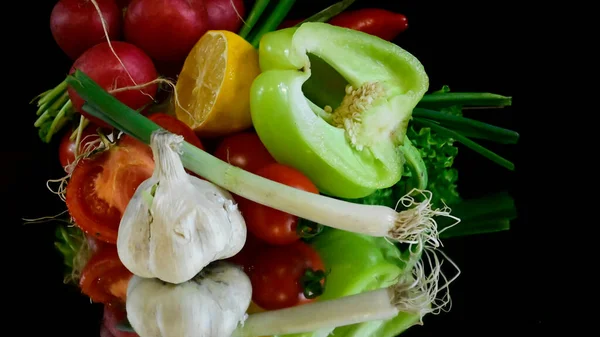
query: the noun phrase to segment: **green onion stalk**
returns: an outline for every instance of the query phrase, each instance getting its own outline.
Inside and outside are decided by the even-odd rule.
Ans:
[[[426,191],[413,191],[402,197],[399,203],[405,209],[398,211],[388,206],[358,204],[304,191],[261,177],[229,164],[184,141],[182,148],[181,158],[185,167],[215,184],[245,198],[316,223],[326,226],[377,237],[386,237],[397,242],[416,244],[424,242],[433,247],[439,247],[437,227],[434,217],[448,217],[458,222],[458,218],[450,215],[449,208],[431,209],[431,194]],[[160,129],[158,125],[125,105],[103,89],[81,71],[77,70],[74,74],[67,77],[67,82],[86,102],[83,107],[85,111],[144,143],[149,144],[152,133]],[[417,192],[424,197],[422,201],[417,200]]]

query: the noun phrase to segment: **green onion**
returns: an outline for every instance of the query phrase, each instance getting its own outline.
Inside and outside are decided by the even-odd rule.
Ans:
[[[181,158],[185,167],[216,185],[242,197],[261,204],[326,226],[361,234],[377,237],[386,237],[398,242],[411,243],[424,243],[436,247],[440,245],[437,235],[435,222],[431,218],[439,216],[455,218],[445,210],[431,210],[431,195],[427,192],[422,192],[425,197],[424,202],[406,196],[400,199],[406,209],[399,212],[390,207],[357,204],[297,189],[259,176],[229,164],[198,148],[184,141],[181,147]],[[83,107],[85,111],[148,145],[152,133],[160,128],[157,124],[123,104],[99,86],[83,72],[77,70],[74,74],[67,77],[67,82],[86,102]]]
[[[339,14],[355,2],[355,0],[344,0],[336,3],[332,5],[313,15],[301,22],[294,26],[297,27],[304,23],[309,22],[326,22],[335,16]]]
[[[239,35],[243,38],[247,38],[248,35],[259,20],[260,17],[268,5],[271,0],[257,0],[254,5],[246,19],[238,35]]]
[[[520,135],[517,132],[492,125],[472,119],[453,115],[433,110],[419,108],[415,108],[413,111],[413,117],[420,117],[446,123],[448,127],[453,126],[452,129],[459,132],[463,130],[473,136],[477,138],[485,139],[505,144],[517,144]]]
[[[449,138],[454,139],[459,142],[476,152],[496,163],[510,170],[514,170],[514,164],[510,161],[500,156],[492,151],[477,143],[464,136],[457,132],[444,127],[430,120],[419,118],[414,118],[413,120],[414,122],[423,126],[431,128],[434,131]]]
[[[512,97],[509,97],[496,94],[488,93],[451,92],[444,92],[440,93],[433,93],[424,95],[417,107],[447,107],[457,105],[481,107],[503,107],[512,105]]]
[[[256,31],[252,32],[250,36],[246,39],[256,48],[258,48],[260,41],[264,35],[268,33],[277,29],[277,28],[283,21],[295,3],[296,0],[280,0],[275,7],[273,11],[264,22]]]

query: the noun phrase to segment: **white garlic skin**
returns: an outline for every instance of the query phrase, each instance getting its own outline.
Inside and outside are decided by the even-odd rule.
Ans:
[[[128,321],[140,337],[230,337],[237,326],[247,317],[245,313],[250,304],[252,293],[252,287],[249,279],[243,271],[235,265],[221,261],[217,261],[205,268],[198,276],[187,282],[175,285],[163,282],[157,279],[150,279],[134,276],[129,282],[127,295],[126,308]]]
[[[176,284],[190,280],[212,261],[228,258],[238,253],[245,243],[247,232],[245,222],[237,206],[229,192],[211,183],[187,174],[176,151],[183,137],[164,131],[153,132],[151,145],[156,163],[153,175],[138,186],[123,215],[118,231],[117,246],[119,257],[125,267],[135,275],[148,278],[157,278],[163,281]],[[150,205],[145,198],[158,182],[158,186]]]

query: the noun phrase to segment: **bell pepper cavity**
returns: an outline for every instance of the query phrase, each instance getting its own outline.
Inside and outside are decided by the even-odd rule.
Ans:
[[[428,89],[429,81],[423,66],[413,55],[394,44],[365,33],[324,23],[309,22],[297,27],[280,30],[266,34],[261,41],[259,49],[259,60],[262,73],[254,81],[251,90],[251,113],[254,126],[261,140],[278,162],[297,168],[310,178],[322,193],[341,198],[359,198],[367,196],[376,190],[393,186],[401,179],[405,160],[402,147],[412,111]]]

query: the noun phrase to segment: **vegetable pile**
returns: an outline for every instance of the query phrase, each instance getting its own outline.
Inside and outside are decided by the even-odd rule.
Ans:
[[[58,225],[56,246],[64,258],[67,282],[79,287],[84,295],[105,307],[101,336],[226,336],[396,336],[415,324],[423,324],[424,315],[440,313],[450,303],[449,286],[460,270],[441,250],[443,238],[507,230],[516,213],[510,195],[500,194],[464,201],[459,194],[457,169],[453,165],[461,145],[512,171],[515,165],[479,144],[478,139],[513,145],[519,140],[516,132],[463,117],[463,107],[509,107],[512,98],[492,93],[453,92],[447,87],[431,92],[425,67],[408,51],[390,42],[409,27],[406,16],[379,8],[349,9],[354,1],[343,0],[303,20],[287,20],[295,1],[255,0],[248,9],[241,0],[59,0],[51,14],[51,30],[56,43],[73,62],[67,78],[36,98],[38,136],[47,143],[60,136],[59,157],[66,176],[53,182],[54,192],[65,202],[68,225]]]

